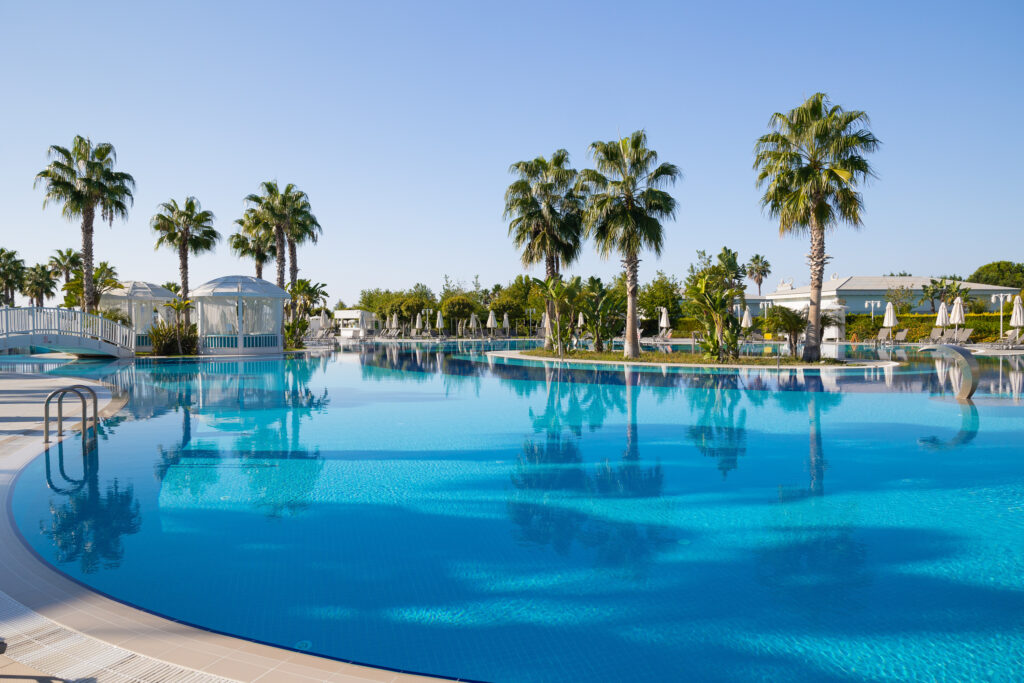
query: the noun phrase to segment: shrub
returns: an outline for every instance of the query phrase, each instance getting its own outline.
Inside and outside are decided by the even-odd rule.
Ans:
[[[973,328],[971,342],[989,342],[998,341],[1000,322],[998,313],[966,314],[964,327]],[[872,323],[870,314],[848,314],[846,320],[846,336],[848,340],[867,341],[875,338],[882,325],[883,315],[876,315]],[[897,329],[908,329],[907,342],[921,342],[927,339],[935,322],[935,314],[910,314],[898,316]],[[1008,329],[1009,315],[1003,319],[1004,332]]]
[[[151,326],[149,331],[154,355],[195,355],[198,350],[198,337],[196,324],[192,324],[187,326],[183,323],[176,324],[159,321]],[[179,348],[179,336],[180,338],[180,351]]]
[[[304,348],[303,340],[308,331],[309,325],[308,317],[301,316],[285,324],[284,327],[286,348],[299,349]]]

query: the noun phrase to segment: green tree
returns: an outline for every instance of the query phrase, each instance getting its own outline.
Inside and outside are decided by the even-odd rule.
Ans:
[[[65,285],[70,281],[72,272],[83,267],[82,259],[80,253],[72,248],[62,249],[56,250],[49,260],[48,264],[52,271],[61,275]]]
[[[682,297],[683,283],[659,269],[654,278],[639,289],[637,299],[638,307],[646,316],[648,320],[653,320],[656,327],[661,307],[667,309],[670,320],[674,320],[682,315],[681,299]]]
[[[289,261],[289,276],[290,284],[294,287],[297,282],[299,270],[297,255],[297,245],[309,243],[316,244],[322,232],[321,226],[311,211],[308,197],[302,192],[302,198],[293,214],[286,233]]]
[[[758,296],[761,295],[763,281],[771,274],[771,265],[765,257],[759,254],[754,254],[750,259],[746,265],[746,271],[747,277],[753,281],[757,286]]]
[[[175,298],[175,299],[163,305],[172,310],[175,317],[174,330],[178,354],[183,356],[183,351],[181,339],[183,328],[190,326],[189,320],[189,311],[192,307],[192,301],[187,299]],[[184,325],[181,318],[183,314],[185,317]]]
[[[48,149],[49,165],[36,175],[35,185],[42,183],[45,188],[44,208],[50,202],[61,203],[63,216],[69,220],[81,219],[82,248],[83,298],[89,306],[100,298],[94,292],[93,253],[93,239],[94,221],[98,210],[101,219],[111,224],[115,218],[127,218],[129,207],[133,200],[134,179],[127,173],[114,170],[117,152],[110,143],[93,144],[87,137],[75,136],[69,149],[55,144]]]
[[[597,141],[590,146],[596,169],[589,169],[581,173],[581,180],[589,195],[585,215],[587,236],[594,236],[599,253],[606,258],[614,252],[621,257],[625,272],[627,308],[624,353],[625,358],[637,358],[640,353],[637,301],[639,254],[646,249],[660,255],[664,240],[663,220],[674,217],[676,204],[671,195],[660,188],[675,181],[681,175],[677,167],[668,163],[658,164],[658,154],[648,147],[646,132],[639,130],[625,138],[605,142]]]
[[[511,320],[521,320],[524,316],[524,308],[520,301],[511,293],[504,289],[490,299],[490,308],[495,314],[500,322],[504,315],[508,315]]]
[[[551,277],[544,280],[535,278],[535,282],[541,289],[554,315],[555,337],[552,346],[557,346],[557,351],[560,359],[564,358],[565,340],[563,336],[563,321],[567,332],[572,324],[573,314],[572,303],[581,290],[581,278],[577,276],[567,281],[563,281],[560,277]]]
[[[731,280],[723,280],[719,272],[716,278],[716,269],[722,266],[711,266],[687,281],[686,298],[705,331],[704,339],[701,343],[706,355],[714,358],[719,362],[738,356],[738,345],[740,330],[739,322],[733,313],[734,300],[742,296],[742,290],[735,288]]]
[[[57,288],[56,274],[45,264],[37,264],[28,268],[25,272],[21,287],[22,293],[29,298],[33,305],[43,308],[45,300],[54,296]]]
[[[914,293],[909,287],[902,286],[887,289],[885,296],[886,301],[891,302],[899,315],[907,314],[911,311],[914,301]]]
[[[577,184],[578,172],[569,166],[569,153],[559,148],[549,159],[539,156],[532,160],[515,162],[508,171],[519,176],[506,190],[504,216],[509,222],[508,232],[517,248],[521,250],[521,263],[527,267],[544,262],[546,279],[559,276],[562,267],[572,263],[578,257],[582,243],[582,217],[584,197]],[[550,339],[550,321],[549,326],[545,339]],[[545,348],[550,349],[550,342],[545,340]],[[553,313],[548,310],[548,321]]]
[[[156,249],[165,246],[178,252],[180,281],[181,285],[178,295],[183,300],[187,299],[189,294],[189,256],[212,251],[221,237],[213,226],[214,216],[212,212],[202,209],[199,201],[193,196],[188,196],[180,206],[174,198],[160,205],[160,212],[153,216],[150,224],[153,231],[157,233]],[[190,309],[185,308],[185,326],[190,325]]]
[[[1019,263],[1008,261],[996,261],[979,267],[968,279],[967,281],[997,286],[1012,287],[1019,289],[1024,289],[1024,263]]]
[[[443,316],[448,320],[450,325],[455,325],[456,321],[468,319],[472,313],[477,312],[477,304],[467,296],[459,294],[455,294],[444,299],[440,305]]]
[[[236,219],[235,223],[239,226],[239,230],[229,236],[228,243],[231,250],[241,258],[251,258],[255,265],[255,276],[262,279],[264,266],[267,261],[276,258],[276,247],[273,226],[264,221],[261,212],[251,206],[243,214],[242,218]]]
[[[7,306],[14,306],[14,294],[21,288],[25,274],[25,267],[24,260],[19,258],[16,251],[0,248],[0,303]]]
[[[874,175],[865,155],[877,149],[879,142],[868,128],[869,122],[866,112],[854,110],[848,111],[832,104],[824,93],[816,93],[790,112],[773,114],[768,125],[772,131],[757,139],[754,167],[758,171],[757,186],[766,188],[761,203],[771,216],[778,219],[781,235],[810,233],[810,328],[804,351],[804,360],[817,361],[820,357],[817,326],[821,308],[821,289],[826,262],[825,232],[843,222],[855,227],[861,225],[862,196],[857,188]]]
[[[293,308],[296,316],[301,317],[310,315],[312,311],[326,305],[329,296],[326,290],[326,285],[322,283],[315,283],[303,278],[299,278],[294,285],[290,285],[288,291],[292,298]]]
[[[584,317],[584,331],[592,335],[594,342],[594,350],[601,353],[604,349],[604,343],[613,337],[616,331],[621,329],[622,322],[625,316],[625,302],[624,297],[618,289],[607,289],[599,278],[591,277],[584,288],[580,303],[580,310]]]
[[[84,310],[98,310],[100,300],[102,295],[112,290],[122,286],[115,268],[105,261],[101,261],[93,271],[93,298],[90,302],[84,299],[84,284],[83,269],[79,269],[73,272],[70,282],[62,288],[65,292],[65,300],[63,306],[68,307],[79,306]]]
[[[771,307],[766,314],[764,321],[765,330],[774,334],[786,334],[789,344],[790,354],[793,358],[797,358],[797,347],[799,335],[808,330],[807,312],[794,310],[781,305]]]

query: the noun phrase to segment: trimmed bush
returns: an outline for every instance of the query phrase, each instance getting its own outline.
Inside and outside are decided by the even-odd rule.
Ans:
[[[999,313],[965,314],[965,323],[962,327],[973,328],[971,342],[993,342],[999,339],[1000,318]],[[875,315],[873,323],[870,314],[849,314],[846,319],[846,339],[852,341],[869,341],[875,338],[882,327],[883,315]],[[936,314],[907,314],[898,316],[897,329],[908,329],[907,342],[921,342],[927,339],[935,323]],[[1003,322],[1004,333],[1008,328],[1009,316],[1005,316]]]

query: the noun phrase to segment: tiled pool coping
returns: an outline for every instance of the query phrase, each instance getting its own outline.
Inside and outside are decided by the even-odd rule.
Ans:
[[[0,554],[0,593],[56,625],[107,645],[112,650],[117,648],[184,669],[183,679],[193,678],[197,672],[240,681],[332,681],[354,683],[361,681],[425,681],[438,679],[337,661],[210,632],[157,616],[103,596],[60,574],[27,549],[16,531],[9,510],[9,499],[16,474],[41,452],[41,415],[40,396],[52,389],[72,383],[69,379],[51,376],[0,374],[0,416],[8,418],[0,435]],[[117,413],[124,404],[106,386],[77,379],[73,382],[95,386],[101,402],[101,418]],[[0,679],[9,667],[16,667],[18,675],[47,676],[55,672],[34,671],[0,656]],[[110,671],[107,676],[93,674],[97,681],[127,680]],[[4,629],[15,627],[0,617],[0,638],[5,638]],[[68,415],[78,415],[69,406]],[[164,671],[161,681],[170,680]]]

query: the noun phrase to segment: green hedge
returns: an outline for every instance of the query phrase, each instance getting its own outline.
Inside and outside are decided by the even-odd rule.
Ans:
[[[961,327],[974,328],[970,341],[974,343],[999,341],[1000,317],[998,313],[965,315],[965,324]],[[851,341],[869,341],[875,338],[882,326],[883,315],[875,315],[873,322],[870,314],[847,314],[846,338]],[[920,342],[926,340],[935,325],[935,314],[908,314],[897,316],[897,330],[908,329],[907,342]],[[1004,334],[1008,329],[1009,315],[1003,318]]]

